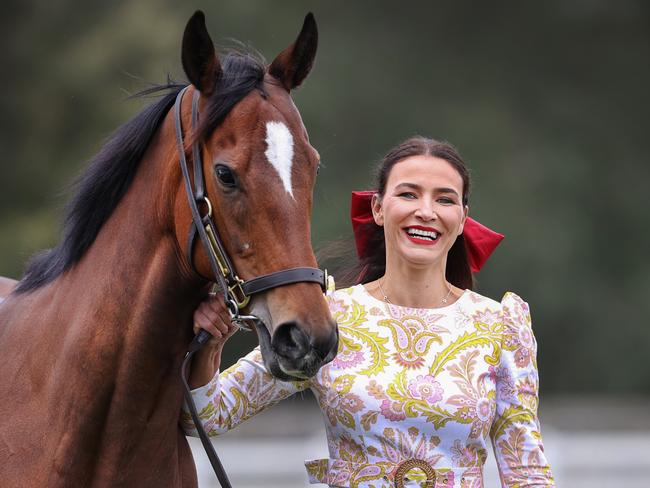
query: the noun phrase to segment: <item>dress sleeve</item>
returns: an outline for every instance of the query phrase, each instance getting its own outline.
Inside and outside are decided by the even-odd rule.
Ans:
[[[532,330],[528,304],[515,294],[507,293],[501,302],[503,315],[504,333],[502,340],[500,362],[496,371],[496,379],[497,401],[495,418],[490,432],[503,488],[544,487],[555,486],[549,465],[545,456],[537,414],[538,400],[538,374],[536,358],[536,342]]]
[[[284,381],[275,379],[266,369],[258,346],[222,373],[218,372],[209,383],[192,391],[192,396],[204,428],[209,436],[216,436],[231,430],[245,420],[299,391],[306,389],[310,385],[309,381]],[[181,413],[181,424],[186,434],[197,438],[197,431],[185,403]]]

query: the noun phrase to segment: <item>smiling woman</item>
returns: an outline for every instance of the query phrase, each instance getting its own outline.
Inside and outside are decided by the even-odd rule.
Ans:
[[[265,369],[258,349],[217,375],[222,345],[232,332],[222,304],[217,301],[204,302],[195,313],[196,326],[210,330],[218,338],[193,367],[194,399],[202,411],[203,424],[211,435],[218,435],[295,392],[311,388],[325,417],[330,458],[306,461],[310,482],[345,488],[396,487],[481,488],[489,442],[493,444],[503,487],[555,486],[544,452],[537,418],[538,386],[535,342],[527,303],[513,293],[506,293],[500,303],[472,291],[472,272],[477,272],[502,237],[469,218],[469,172],[455,149],[446,143],[415,136],[390,151],[380,165],[377,191],[354,196],[353,211],[359,258],[354,287],[328,291],[329,308],[338,325],[340,337],[337,357],[309,380],[291,382],[275,380]],[[185,422],[187,432],[195,433],[191,422]],[[360,213],[366,216],[364,225],[358,225]]]
[[[372,204],[375,223],[383,227],[386,244],[386,274],[409,273],[409,279],[423,280],[427,288],[435,287],[440,294],[448,295],[453,289],[445,283],[447,254],[462,233],[468,210],[463,197],[463,179],[456,169],[444,159],[427,155],[407,157],[391,170],[383,192],[374,194]],[[430,308],[440,303],[442,299],[426,292],[417,295],[416,302],[409,304],[419,308]],[[401,296],[403,288],[392,290],[385,283],[380,293],[385,297],[389,293],[400,303],[406,303],[407,297]],[[412,276],[415,269],[421,277]],[[377,285],[383,284],[378,280]]]
[[[441,212],[445,215],[462,213],[462,219],[454,233],[446,232],[444,247],[445,251],[437,263],[439,273],[460,289],[473,288],[473,279],[463,231],[464,222],[467,217],[470,188],[470,178],[468,169],[457,151],[450,145],[419,137],[415,137],[403,142],[387,154],[378,169],[377,191],[372,195],[372,207],[373,219],[365,223],[359,230],[368,242],[363,248],[374,248],[374,252],[360,252],[360,262],[353,272],[361,283],[376,280],[384,274],[389,251],[386,234],[392,232],[393,220],[389,221],[387,229],[383,224],[383,202],[387,195],[388,208],[392,211],[393,203],[402,201],[408,208],[418,212],[418,222],[411,222],[413,234],[417,226],[424,227],[424,231],[432,232],[432,226],[423,226],[423,221],[433,221],[431,212]],[[413,204],[406,204],[405,200],[412,200]]]

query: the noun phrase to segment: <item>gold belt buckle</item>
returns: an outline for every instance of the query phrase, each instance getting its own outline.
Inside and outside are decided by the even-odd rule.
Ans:
[[[435,488],[436,484],[436,471],[432,468],[430,464],[423,460],[419,459],[409,459],[399,464],[394,474],[395,488],[404,488],[404,477],[411,469],[418,468],[422,469],[427,477],[425,485],[426,488]]]

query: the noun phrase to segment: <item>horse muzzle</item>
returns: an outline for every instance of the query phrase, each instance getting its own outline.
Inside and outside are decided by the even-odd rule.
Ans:
[[[338,330],[334,321],[330,321],[324,329],[330,331],[317,337],[312,336],[303,325],[295,321],[285,322],[276,327],[272,340],[268,329],[261,320],[255,322],[258,334],[260,346],[265,365],[271,374],[281,380],[301,380],[313,377],[322,366],[333,360],[336,355],[338,347]]]

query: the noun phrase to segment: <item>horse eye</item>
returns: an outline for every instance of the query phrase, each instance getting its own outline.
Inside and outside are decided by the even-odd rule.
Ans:
[[[215,173],[221,184],[228,188],[235,188],[237,185],[235,176],[231,169],[224,165],[219,164],[215,168]]]

